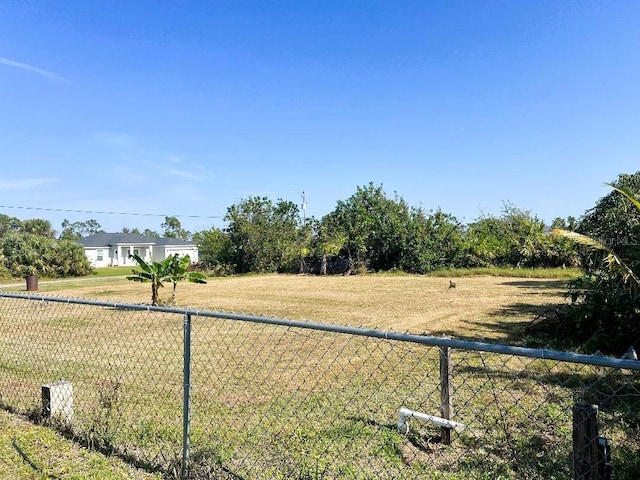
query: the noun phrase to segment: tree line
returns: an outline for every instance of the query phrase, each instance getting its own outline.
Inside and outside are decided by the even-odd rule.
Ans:
[[[50,221],[45,219],[33,219],[23,220],[0,213],[0,278],[19,277],[30,275],[37,275],[52,277],[86,276],[92,272],[91,264],[86,258],[84,248],[78,242],[81,238],[104,231],[98,221],[94,219],[85,221],[71,222],[66,219],[61,223],[62,229],[58,235]],[[123,233],[138,233],[153,237],[165,236],[175,238],[188,239],[191,235],[182,228],[178,219],[174,217],[165,217],[165,221],[161,224],[162,234],[148,229],[141,232],[137,229],[122,228]]]
[[[444,268],[487,267],[540,267],[577,266],[580,258],[569,240],[549,235],[544,222],[530,212],[506,203],[499,215],[484,215],[466,226],[452,215],[439,210],[432,211],[410,206],[398,195],[388,196],[381,185],[371,184],[359,187],[348,200],[338,201],[334,210],[320,219],[303,217],[297,204],[281,199],[274,201],[266,197],[252,196],[228,207],[224,220],[227,226],[191,233],[184,229],[176,217],[166,216],[159,233],[150,229],[122,228],[123,233],[137,233],[152,237],[162,236],[194,241],[198,248],[201,267],[213,273],[297,272],[307,257],[328,258],[338,256],[348,259],[354,271],[401,271],[421,274]],[[44,275],[54,277],[87,275],[92,270],[77,240],[103,230],[96,219],[78,222],[63,221],[61,232],[57,235],[50,222],[44,219],[21,220],[0,214],[0,263],[4,276]],[[575,223],[575,219],[557,219],[552,227]]]
[[[572,242],[564,238],[550,235],[548,228],[578,224],[574,218],[556,219],[550,227],[531,212],[506,203],[499,215],[485,215],[466,225],[452,215],[439,210],[431,211],[411,206],[399,195],[387,196],[382,186],[371,184],[357,187],[356,192],[346,200],[338,202],[334,210],[320,219],[302,217],[297,204],[280,199],[275,202],[266,197],[251,196],[229,207],[224,218],[227,226],[198,232],[192,236],[199,249],[199,260],[205,268],[230,273],[265,272],[296,272],[304,258],[338,256],[348,258],[356,271],[399,271],[421,274],[445,268],[488,267],[574,267],[580,265],[580,258]]]
[[[593,260],[582,253],[569,238],[550,234],[551,229],[562,228],[593,236],[622,239],[626,226],[618,209],[625,208],[607,197],[580,218],[556,218],[549,226],[531,212],[505,202],[499,214],[483,214],[469,224],[463,224],[454,216],[441,210],[428,210],[410,205],[399,195],[386,195],[382,185],[369,184],[358,187],[348,199],[338,201],[333,211],[320,218],[304,218],[297,204],[286,200],[252,196],[228,207],[224,219],[226,226],[191,233],[184,229],[176,217],[165,217],[160,232],[123,228],[124,232],[191,240],[198,246],[201,266],[210,272],[228,273],[269,272],[298,272],[305,258],[314,257],[325,259],[336,256],[348,259],[354,271],[399,271],[422,274],[445,268],[494,267],[576,267]],[[103,230],[95,219],[79,222],[62,221],[62,231],[57,236],[49,221],[41,219],[22,220],[0,214],[0,254],[4,271],[16,277],[35,272],[52,276],[83,275],[91,271],[76,240]],[[638,174],[620,176],[620,181],[626,184],[638,181]]]
[[[49,221],[44,219],[31,219],[23,221],[0,213],[0,277],[23,277],[29,275],[42,275],[52,277],[84,276],[91,272],[91,266],[85,255],[84,248],[74,240],[62,237],[56,239],[54,229]]]

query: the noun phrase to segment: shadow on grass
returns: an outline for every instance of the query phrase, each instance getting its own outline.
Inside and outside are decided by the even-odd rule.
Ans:
[[[490,379],[497,379],[505,382],[513,388],[518,388],[525,392],[530,392],[530,387],[517,386],[524,380],[528,380],[542,386],[556,386],[565,389],[571,393],[574,403],[581,403],[598,404],[602,411],[616,412],[628,415],[625,424],[640,434],[640,413],[637,408],[640,404],[640,371],[629,373],[624,373],[620,370],[582,365],[572,372],[552,371],[553,366],[540,370],[541,360],[531,359],[529,363],[523,364],[522,368],[512,368],[505,370],[500,367],[487,366],[465,365],[458,366],[456,370],[458,374],[468,374]],[[547,393],[546,401],[554,402],[556,393],[550,389]]]
[[[549,313],[557,311],[560,305],[552,303],[541,305],[535,305],[519,302],[489,312],[489,317],[496,320],[481,321],[477,320],[465,320],[460,323],[467,325],[463,330],[468,333],[463,337],[460,332],[449,329],[435,330],[431,334],[435,336],[446,336],[476,341],[488,341],[492,343],[504,343],[516,346],[528,346],[536,348],[547,346],[559,347],[563,346],[567,347],[566,343],[554,338],[552,332],[533,332],[532,327]],[[499,335],[491,335],[489,340],[483,337],[482,332],[492,332]],[[517,320],[509,319],[513,317],[528,317],[525,319]],[[475,336],[473,332],[479,332]]]
[[[523,280],[505,281],[500,283],[500,285],[511,286],[530,289],[537,289],[542,290],[546,289],[561,290],[566,289],[567,284],[567,280],[562,279],[560,280]]]
[[[420,432],[413,429],[410,429],[408,433],[402,436],[419,451],[426,453],[432,453],[434,449],[430,446],[433,444],[442,442],[442,437],[439,435],[425,435]],[[380,423],[374,420],[362,417],[350,417],[349,420],[382,429],[401,435],[403,435],[398,433],[398,428],[397,424]]]
[[[500,285],[522,289],[519,295],[522,300],[496,308],[486,313],[490,320],[468,320],[460,322],[467,327],[455,331],[451,329],[443,329],[430,332],[435,336],[443,335],[471,340],[486,341],[484,336],[490,337],[491,342],[507,343],[512,345],[537,347],[548,346],[559,348],[567,348],[571,346],[563,339],[554,338],[553,331],[538,331],[531,328],[534,324],[538,324],[540,320],[556,313],[563,307],[564,303],[560,296],[567,288],[567,280],[562,279],[542,280],[518,280],[503,280]],[[540,303],[541,297],[550,297],[548,301]],[[459,331],[465,331],[466,335],[462,338]],[[531,301],[527,301],[529,297],[535,297]],[[497,335],[487,333],[492,332]]]
[[[553,331],[543,331],[531,329],[533,325],[539,323],[541,319],[553,316],[561,309],[564,304],[561,300],[544,303],[529,303],[525,300],[500,307],[487,314],[495,321],[469,322],[478,327],[500,334],[500,341],[515,345],[535,347],[551,346],[557,348],[568,348],[572,345],[567,343],[565,339],[556,338]],[[559,293],[566,291],[567,287],[567,280],[518,280],[501,282],[501,285],[526,289],[524,295],[553,297],[557,299]],[[526,317],[526,320],[508,320],[514,317],[519,318]]]
[[[138,456],[122,452],[117,446],[107,442],[102,442],[98,443],[91,439],[86,435],[76,434],[69,424],[53,420],[43,419],[40,406],[34,406],[25,412],[18,411],[17,409],[10,405],[0,401],[0,409],[14,415],[31,422],[32,424],[52,429],[59,434],[65,439],[89,450],[100,453],[108,457],[113,456],[134,467],[150,473],[166,473],[166,469],[160,467],[156,464],[142,460]]]

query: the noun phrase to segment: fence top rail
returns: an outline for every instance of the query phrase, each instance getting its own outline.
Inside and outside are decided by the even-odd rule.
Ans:
[[[76,298],[6,292],[0,292],[0,298],[11,298],[35,301],[97,306],[121,310],[151,311],[178,314],[185,316],[195,316],[273,325],[278,326],[307,329],[369,337],[427,345],[485,352],[564,362],[640,371],[640,360],[621,359],[599,355],[590,355],[559,351],[548,349],[539,349],[465,340],[445,337],[439,337],[379,330],[333,324],[325,324],[308,321],[300,321],[276,318],[195,309],[111,302]]]

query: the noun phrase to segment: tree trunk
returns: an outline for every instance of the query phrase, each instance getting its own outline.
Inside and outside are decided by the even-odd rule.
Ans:
[[[152,305],[157,306],[158,304],[158,287],[155,281],[152,281]]]

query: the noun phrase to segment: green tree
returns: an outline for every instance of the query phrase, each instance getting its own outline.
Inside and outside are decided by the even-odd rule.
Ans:
[[[60,277],[81,276],[89,275],[93,270],[89,261],[87,260],[84,248],[78,242],[71,240],[58,240],[53,243],[53,250],[51,256],[51,265],[54,270],[56,276]]]
[[[187,269],[190,263],[190,259],[188,255],[180,257],[176,254],[170,256],[159,262],[147,262],[138,255],[134,254],[129,257],[134,259],[141,270],[132,269],[133,275],[126,277],[128,280],[147,283],[151,283],[151,304],[155,306],[159,304],[159,289],[163,287],[165,281],[171,281],[173,285],[172,297],[172,305],[175,300],[175,292],[177,282],[185,279],[192,282],[199,283],[206,283],[203,275],[197,272],[188,272]]]
[[[42,237],[53,238],[55,237],[55,232],[52,227],[51,222],[45,219],[40,219],[36,218],[23,221],[20,231],[26,233],[37,235]]]
[[[426,213],[420,208],[412,208],[410,215],[410,221],[406,227],[409,231],[408,242],[403,255],[402,270],[412,273],[425,273],[439,269],[461,266],[463,259],[463,227],[454,216],[438,210],[434,212]]]
[[[163,230],[163,236],[169,238],[175,238],[183,240],[188,240],[191,235],[187,230],[183,229],[181,223],[178,218],[171,216],[166,216],[165,221],[160,225]]]
[[[310,241],[311,251],[322,258],[320,270],[321,275],[327,274],[327,264],[328,256],[333,256],[338,255],[345,245],[347,238],[341,231],[331,231],[327,225],[319,222],[315,219],[312,219],[306,223],[311,227],[312,237]]]
[[[61,225],[63,229],[58,239],[65,240],[72,240],[76,241],[102,231],[100,225],[96,219],[92,219],[82,222],[71,222],[65,218]]]
[[[599,200],[593,208],[586,212],[579,222],[577,232],[590,237],[609,247],[616,253],[619,249],[628,250],[629,243],[634,243],[640,236],[640,213],[629,200],[616,189],[622,189],[636,196],[640,194],[640,171],[633,174],[622,174],[614,181],[609,184],[614,190]]]
[[[228,222],[227,232],[231,243],[231,260],[236,266],[238,272],[275,272],[292,271],[296,267],[300,257],[300,217],[298,207],[292,202],[280,199],[274,204],[269,198],[253,196],[229,207],[224,219]]]
[[[91,266],[87,260],[82,246],[75,242],[69,241],[57,241],[51,238],[29,233],[23,233],[11,232],[0,238],[0,253],[3,259],[4,266],[15,276],[36,275],[65,277],[66,276],[82,276],[91,273]]]
[[[15,277],[22,277],[28,275],[53,275],[54,271],[51,265],[51,249],[52,239],[30,233],[20,233],[10,232],[0,239],[0,247],[4,258],[5,266]]]
[[[171,259],[166,279],[172,283],[171,305],[175,305],[177,283],[180,281],[186,280],[190,282],[203,284],[206,283],[206,278],[202,273],[195,271],[188,271],[191,264],[189,255],[179,256],[175,254],[169,258]]]
[[[556,217],[552,222],[551,229],[561,229],[573,231],[577,230],[578,223],[577,218],[570,216],[565,219],[560,217]]]
[[[0,237],[4,236],[6,233],[13,232],[17,232],[22,230],[22,221],[15,217],[10,217],[4,214],[0,214]]]
[[[585,350],[599,350],[619,354],[625,351],[629,345],[638,345],[640,341],[640,279],[638,273],[640,269],[640,256],[638,250],[638,226],[637,219],[640,214],[640,187],[633,188],[612,184],[613,195],[620,198],[614,200],[610,194],[600,200],[594,209],[590,210],[581,224],[582,229],[588,226],[594,232],[603,236],[599,238],[568,230],[555,229],[554,234],[575,242],[586,249],[585,275],[569,282],[567,296],[571,298],[571,305],[549,320],[558,323],[556,330],[559,334],[582,343]],[[589,215],[593,215],[604,222],[611,221],[609,225],[597,225]],[[620,176],[622,180],[630,176]],[[627,218],[618,217],[624,214]]]
[[[232,245],[230,235],[218,228],[211,228],[213,229],[196,232],[192,239],[198,247],[198,255],[200,264],[209,269],[231,269],[232,253]]]
[[[556,267],[561,266],[575,266],[579,264],[579,258],[575,249],[566,240],[548,235],[544,222],[527,210],[522,210],[506,202],[500,216],[484,216],[468,225],[465,237],[466,249],[466,266]]]
[[[405,248],[408,242],[408,231],[406,227],[410,221],[409,207],[402,198],[388,199],[381,185],[377,186],[372,183],[365,187],[357,187],[357,192],[345,201],[339,201],[335,209],[321,220],[326,227],[328,234],[332,236],[343,236],[346,240],[340,253],[347,256],[360,268],[364,267],[376,271],[400,268]]]

